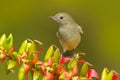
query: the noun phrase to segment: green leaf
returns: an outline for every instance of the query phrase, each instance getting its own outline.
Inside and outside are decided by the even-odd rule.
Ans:
[[[106,80],[108,69],[106,68],[104,68],[102,72],[101,79],[102,80]]]
[[[32,43],[27,45],[29,45],[28,52],[29,50],[29,56],[28,54],[29,59],[31,59],[32,60],[34,56],[33,56],[36,49],[35,43],[33,41]]]
[[[81,69],[80,75],[81,77],[85,77],[87,73],[88,69],[88,67],[87,63],[84,63]]]
[[[17,52],[13,52],[12,55],[13,59],[16,59],[14,60],[18,59],[18,55]]]
[[[3,44],[6,38],[6,34],[3,34],[0,39],[0,46],[3,46]]]
[[[38,80],[39,76],[40,76],[40,71],[39,70],[35,70],[33,76],[33,80]]]
[[[22,65],[19,70],[18,75],[18,80],[24,80],[25,74],[24,66]]]
[[[25,40],[20,47],[18,52],[21,56],[26,50],[26,49],[28,41],[26,40]]]
[[[43,79],[41,80],[47,80],[45,76],[41,78]]]
[[[52,67],[54,70],[58,68],[58,64],[57,63],[53,63],[52,66]]]
[[[77,60],[74,59],[72,60],[68,63],[68,69],[72,70],[77,64],[78,63]]]
[[[61,75],[60,73],[59,80],[61,80],[65,79],[65,74],[63,72]]]
[[[13,44],[13,37],[11,33],[6,40],[4,42],[5,49],[8,51],[12,48]]]
[[[29,51],[30,47],[31,47],[32,43],[27,43],[26,50],[27,51]]]
[[[57,48],[54,53],[54,60],[52,60],[56,63],[58,63],[60,59],[60,52],[58,48]]]
[[[81,77],[80,80],[89,80],[85,77]]]
[[[48,61],[48,60],[53,54],[53,46],[50,46],[47,51],[45,56],[44,61]]]
[[[106,79],[104,80],[112,80],[112,79],[114,72],[112,71],[110,71],[106,77]]]
[[[34,42],[32,42],[30,48],[29,47],[29,52],[32,53],[36,50],[36,46]]]
[[[17,61],[15,60],[9,60],[8,63],[7,69],[9,70],[16,66]]]

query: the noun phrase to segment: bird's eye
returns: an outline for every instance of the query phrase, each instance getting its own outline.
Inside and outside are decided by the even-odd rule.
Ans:
[[[61,16],[60,19],[63,19],[63,16]]]

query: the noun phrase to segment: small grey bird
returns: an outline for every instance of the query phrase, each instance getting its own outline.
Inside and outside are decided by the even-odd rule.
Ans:
[[[71,56],[72,55],[73,57],[73,52],[72,51],[77,47],[81,40],[81,36],[83,33],[82,27],[77,24],[74,20],[68,13],[64,12],[61,12],[54,15],[55,16],[50,16],[50,18],[57,22],[59,24],[59,28],[57,34],[57,36],[63,49],[63,56],[68,57],[66,56]]]

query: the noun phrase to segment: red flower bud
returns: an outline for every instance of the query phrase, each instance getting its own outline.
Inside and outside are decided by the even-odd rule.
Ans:
[[[38,59],[38,54],[34,54],[34,57],[31,63],[32,63],[32,65],[36,64],[39,60]]]
[[[84,60],[80,60],[78,61],[83,64],[87,61]]]
[[[11,56],[15,49],[15,47],[12,47],[8,53],[7,52],[8,56]]]
[[[72,58],[62,57],[60,61],[60,64],[63,64],[71,60],[72,60]]]
[[[6,57],[4,54],[0,53],[0,61],[3,62],[4,62],[4,61]]]
[[[52,58],[49,58],[47,64],[50,66],[52,66],[53,62]]]
[[[112,76],[112,80],[118,80],[118,76],[119,75],[115,74]]]
[[[73,76],[75,75],[78,74],[78,66],[77,65],[73,68],[72,75]]]
[[[24,67],[25,73],[29,73],[28,72],[30,69],[30,65],[26,64],[24,64]]]
[[[40,49],[36,50],[36,53],[40,53],[42,50],[42,48],[38,48]]]
[[[58,68],[54,71],[55,74],[59,74],[61,72],[65,71],[65,68],[63,66],[59,65],[58,64]]]
[[[87,78],[91,80],[92,80],[92,77],[95,77],[97,80],[99,78],[98,73],[93,69],[89,69],[87,74]]]
[[[54,75],[52,73],[48,72],[46,74],[46,80],[54,80]]]

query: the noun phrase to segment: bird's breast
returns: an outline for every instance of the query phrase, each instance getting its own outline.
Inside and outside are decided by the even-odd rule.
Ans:
[[[81,37],[77,29],[73,27],[69,26],[65,27],[64,25],[63,27],[59,27],[58,34],[58,36],[61,40],[66,41],[75,41],[76,39],[80,39]]]

